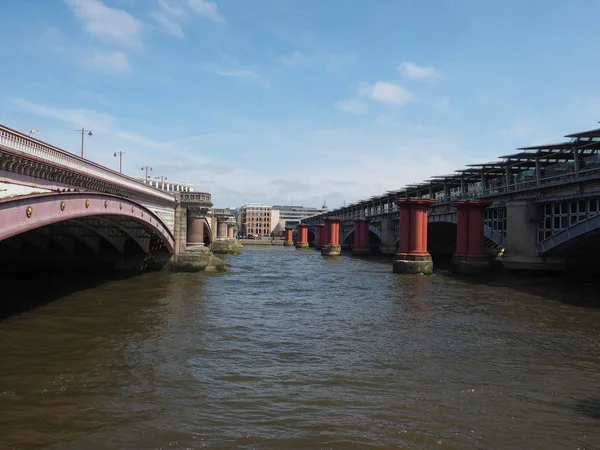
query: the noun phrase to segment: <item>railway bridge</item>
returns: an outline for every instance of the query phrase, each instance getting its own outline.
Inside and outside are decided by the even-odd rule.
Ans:
[[[325,248],[322,252],[336,254],[337,246],[349,248],[357,255],[377,252],[394,255],[394,270],[400,272],[429,272],[432,266],[432,255],[445,255],[451,257],[453,270],[466,273],[484,270],[492,259],[500,258],[505,267],[511,269],[544,270],[586,269],[599,267],[597,253],[600,247],[600,128],[566,135],[562,142],[518,148],[516,153],[500,156],[497,161],[469,165],[450,174],[432,177],[420,183],[372,197],[304,220],[307,242]]]

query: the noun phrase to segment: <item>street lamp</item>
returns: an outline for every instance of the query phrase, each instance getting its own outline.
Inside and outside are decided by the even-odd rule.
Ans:
[[[146,166],[141,168],[141,170],[144,170],[145,168],[145,183],[148,184],[148,172],[149,170],[152,171],[152,167],[151,167],[147,165]]]
[[[121,151],[119,151],[114,153],[114,157],[116,157],[118,153],[119,157],[119,172],[122,173],[122,157],[125,152]]]
[[[91,137],[93,135],[91,130],[87,130],[83,128],[80,129],[82,130],[74,130],[80,132],[81,132],[81,156],[83,159],[84,155],[84,140],[86,132],[87,132],[87,135]]]

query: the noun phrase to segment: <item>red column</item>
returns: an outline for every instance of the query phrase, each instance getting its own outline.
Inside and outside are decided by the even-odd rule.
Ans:
[[[340,219],[333,217],[328,217],[324,219],[327,239],[324,245],[330,245],[339,246],[339,229]]]
[[[452,270],[461,273],[476,273],[488,269],[489,263],[484,251],[484,227],[485,209],[491,205],[492,201],[480,200],[463,200],[454,202],[451,205],[457,208],[457,247],[452,259]]]
[[[405,199],[401,199],[395,202],[398,206],[400,210],[400,225],[399,254],[405,254],[413,256],[429,256],[427,249],[427,211],[435,201],[430,199],[410,198]]]
[[[299,244],[305,245],[303,244],[308,245],[308,230],[309,226],[310,225],[302,223],[298,224],[298,236],[297,245],[301,245]]]
[[[458,219],[457,222],[457,247],[456,256],[473,257],[478,258],[485,257],[484,246],[484,227],[485,209],[491,205],[492,201],[480,200],[465,200],[463,201],[452,202],[452,206],[456,207]]]
[[[328,238],[329,231],[329,227],[325,224],[323,224],[322,233],[323,231],[322,238],[322,245],[327,245],[329,241],[329,236]],[[325,218],[324,221],[326,220]]]
[[[317,227],[317,231],[316,244],[320,246],[324,245],[324,233],[325,225],[323,224],[318,224]]]
[[[292,241],[293,243],[293,228],[285,228],[285,242],[291,243]]]
[[[368,230],[368,226],[369,220],[364,218],[360,218],[355,220],[355,234],[354,247],[360,248],[369,247]]]

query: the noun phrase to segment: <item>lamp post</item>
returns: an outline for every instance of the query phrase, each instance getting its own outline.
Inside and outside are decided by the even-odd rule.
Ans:
[[[86,132],[87,132],[87,135],[91,137],[93,135],[91,130],[86,130],[85,128],[81,128],[81,130],[74,130],[80,132],[81,132],[81,156],[83,159],[84,155],[84,140]]]
[[[148,172],[149,170],[152,171],[152,167],[151,167],[147,165],[146,166],[141,168],[141,170],[144,170],[145,168],[145,183],[148,184]]]
[[[114,157],[116,157],[118,153],[119,157],[119,172],[122,173],[122,157],[125,152],[121,151],[119,151],[114,153]]]

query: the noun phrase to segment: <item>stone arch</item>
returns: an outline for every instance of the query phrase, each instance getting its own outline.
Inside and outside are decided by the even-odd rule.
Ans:
[[[133,224],[134,228],[147,230],[147,236],[156,236],[164,245],[169,253],[174,253],[174,236],[161,219],[154,213],[143,206],[133,201],[105,194],[72,192],[74,193],[43,194],[15,197],[0,202],[0,241],[46,226],[71,220],[96,217]],[[142,243],[140,236],[134,235],[130,228],[122,225],[121,230],[126,233],[147,253],[149,243]]]

